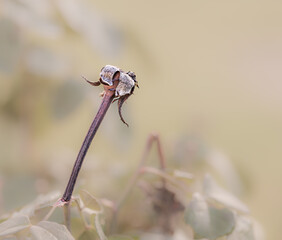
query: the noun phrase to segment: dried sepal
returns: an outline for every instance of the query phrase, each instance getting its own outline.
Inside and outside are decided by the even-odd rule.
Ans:
[[[93,86],[99,86],[101,84],[100,81],[93,82],[86,80],[87,82]]]
[[[118,110],[121,121],[128,127],[129,127],[128,123],[124,120],[123,115],[122,117],[121,109],[124,103],[128,98],[130,95],[131,94],[126,94],[128,95],[121,96],[118,100]]]
[[[100,81],[95,82],[89,81],[86,77],[82,76],[81,77],[90,84],[94,86],[99,86],[101,84]]]

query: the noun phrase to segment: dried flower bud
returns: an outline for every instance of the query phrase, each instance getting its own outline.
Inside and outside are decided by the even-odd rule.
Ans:
[[[100,78],[101,83],[106,85],[111,86],[113,85],[113,80],[116,74],[121,71],[120,69],[114,66],[110,65],[107,65],[101,69]]]
[[[120,80],[118,86],[117,85],[115,94],[118,98],[118,96],[123,96],[128,94],[132,94],[133,90],[134,90],[135,84],[134,80],[126,73],[121,72],[119,80]]]
[[[133,94],[136,85],[139,88],[135,73],[131,71],[129,71],[126,73],[119,68],[115,66],[109,65],[107,65],[101,69],[100,78],[98,82],[92,82],[88,81],[85,77],[83,77],[87,82],[94,86],[98,86],[101,82],[104,86],[105,91],[110,90],[110,91],[114,91],[115,95],[115,99],[114,101],[118,100],[118,109],[120,117],[123,123],[125,123],[128,127],[128,125],[123,118],[121,113],[121,109],[124,103],[128,98],[129,96]],[[104,92],[103,95],[101,96],[104,96]],[[117,81],[119,82],[114,82]]]

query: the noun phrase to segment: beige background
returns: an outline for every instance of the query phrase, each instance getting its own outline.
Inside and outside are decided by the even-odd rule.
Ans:
[[[124,1],[95,1],[88,3],[96,14],[115,26],[121,35],[121,45],[116,54],[106,53],[108,41],[99,40],[105,48],[90,49],[87,42],[69,33],[52,40],[48,37],[34,35],[27,26],[19,26],[24,39],[24,49],[28,49],[33,45],[43,45],[68,60],[68,65],[53,76],[40,77],[35,82],[37,88],[28,88],[22,79],[29,79],[30,74],[21,75],[25,65],[21,63],[16,68],[17,73],[1,73],[1,106],[6,106],[11,90],[18,87],[23,96],[19,109],[20,117],[17,122],[11,122],[1,113],[1,159],[4,175],[14,177],[17,172],[29,171],[30,167],[39,172],[38,176],[44,176],[44,169],[51,158],[59,159],[58,155],[68,155],[73,161],[100,100],[97,96],[100,90],[93,90],[81,83],[81,73],[94,81],[97,77],[101,67],[106,64],[113,64],[136,72],[140,87],[124,107],[124,116],[131,126],[129,130],[119,123],[115,106],[108,115],[97,136],[99,140],[89,154],[104,159],[127,159],[133,167],[132,157],[140,155],[148,134],[153,131],[161,134],[167,156],[173,143],[177,138],[193,132],[199,134],[211,148],[219,149],[229,156],[239,170],[247,187],[241,198],[250,207],[252,216],[260,222],[266,231],[267,239],[279,239],[281,230],[282,214],[281,206],[282,198],[281,183],[282,101],[282,2],[276,1]],[[85,92],[87,97],[69,116],[54,122],[49,115],[49,109],[40,107],[50,100],[50,94],[46,89],[57,87],[65,76],[72,77],[77,84]],[[105,145],[117,143],[117,147],[111,152],[105,151]],[[115,162],[118,170],[121,163]],[[24,109],[35,109],[28,113]],[[23,94],[23,89],[31,89]],[[62,177],[62,187],[66,178]],[[111,135],[112,142],[107,142]],[[28,159],[24,165],[23,159]]]

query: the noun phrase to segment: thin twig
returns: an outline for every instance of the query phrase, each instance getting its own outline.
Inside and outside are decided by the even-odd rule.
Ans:
[[[122,205],[126,197],[128,196],[135,185],[140,175],[140,169],[142,169],[145,164],[148,157],[148,155],[152,147],[152,144],[155,139],[155,135],[151,134],[148,138],[146,144],[146,146],[143,152],[143,154],[136,172],[135,173],[129,183],[125,189],[123,193],[118,200],[116,204],[116,209],[119,209]]]
[[[155,140],[157,144],[157,149],[159,158],[160,168],[161,170],[165,170],[166,168],[166,164],[163,152],[163,149],[161,144],[160,139],[158,135],[155,135]]]
[[[146,142],[146,145],[143,152],[142,157],[137,168],[137,169],[123,192],[120,197],[117,201],[114,208],[113,212],[112,223],[111,221],[110,232],[112,233],[115,231],[116,225],[117,220],[119,212],[126,199],[130,194],[135,186],[139,178],[144,172],[143,170],[153,143],[155,140],[157,143],[157,147],[161,171],[164,171],[166,167],[165,161],[162,148],[159,137],[157,134],[150,134]],[[163,181],[165,181],[163,177]]]

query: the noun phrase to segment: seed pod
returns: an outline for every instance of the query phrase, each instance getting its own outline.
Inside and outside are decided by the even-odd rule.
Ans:
[[[135,73],[131,71],[129,71],[126,73],[117,67],[111,65],[107,65],[101,69],[99,82],[91,82],[86,79],[91,85],[98,86],[100,82],[101,83],[105,85],[110,86],[110,88],[105,86],[103,87],[105,88],[109,88],[109,90],[114,91],[115,91],[115,98],[114,102],[118,100],[118,111],[122,122],[126,124],[128,127],[128,125],[125,121],[122,115],[121,110],[124,103],[129,97],[129,96],[133,94],[135,86],[139,87],[137,82]],[[119,81],[115,84],[114,83],[115,81]]]
[[[120,97],[129,94],[131,94],[133,91],[135,84],[134,80],[126,73],[122,72],[120,74],[119,81],[120,79],[118,86],[117,85],[115,94],[118,98],[119,95]]]
[[[113,80],[116,74],[121,71],[119,68],[111,65],[107,65],[101,69],[100,78],[101,83],[106,85],[111,86],[113,85]]]

